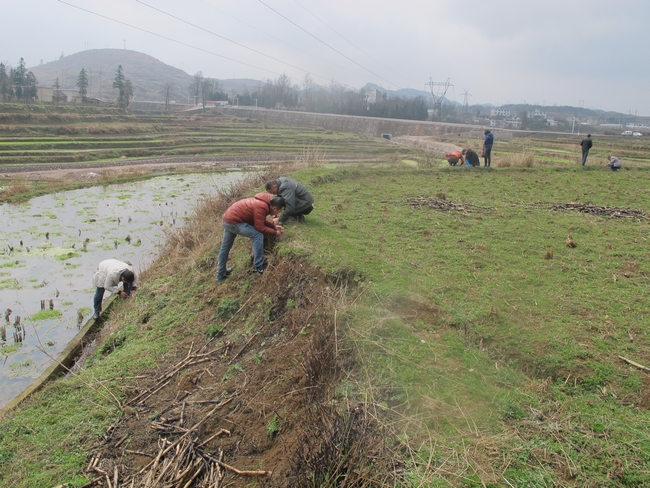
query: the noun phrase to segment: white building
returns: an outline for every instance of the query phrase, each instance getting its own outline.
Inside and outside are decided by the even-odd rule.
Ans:
[[[546,118],[548,113],[540,111],[539,109],[535,109],[534,111],[530,112],[528,112],[528,117],[537,117]]]
[[[500,115],[501,116],[510,117],[511,115],[511,111],[506,109],[504,109],[501,107],[497,108],[495,108],[491,109],[491,116],[496,116]]]
[[[376,104],[381,102],[382,100],[382,92],[374,88],[368,88],[370,89],[366,89],[364,94],[365,96],[365,101],[367,105]]]

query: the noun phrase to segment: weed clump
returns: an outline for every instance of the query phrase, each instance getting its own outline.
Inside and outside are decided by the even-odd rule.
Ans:
[[[217,309],[214,316],[215,320],[230,320],[241,306],[239,300],[236,298],[225,298],[218,303]]]
[[[535,167],[535,162],[533,156],[529,154],[508,154],[503,157],[495,161],[492,166],[499,168],[512,167]]]
[[[207,339],[211,339],[218,336],[222,335],[224,333],[225,327],[221,324],[211,323],[208,327],[205,334]]]

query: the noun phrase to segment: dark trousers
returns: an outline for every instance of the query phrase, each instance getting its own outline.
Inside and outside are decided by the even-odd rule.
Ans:
[[[484,151],[484,165],[486,166],[490,166],[491,164],[491,149],[493,148],[489,147],[491,148],[485,148]]]
[[[102,305],[103,297],[105,292],[105,288],[101,287],[97,287],[94,295],[93,304],[94,312],[98,314],[102,311]],[[133,287],[131,283],[123,282],[123,291],[130,295]]]

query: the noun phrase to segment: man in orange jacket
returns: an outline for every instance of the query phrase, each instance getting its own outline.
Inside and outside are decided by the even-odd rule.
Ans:
[[[231,205],[223,215],[224,234],[218,258],[217,271],[217,279],[220,283],[227,278],[231,271],[226,266],[230,250],[237,235],[241,235],[252,239],[252,244],[254,260],[254,271],[261,275],[264,270],[264,235],[275,236],[281,236],[284,231],[283,227],[267,219],[267,215],[276,216],[286,207],[283,197],[275,197],[268,193],[258,193],[255,197],[242,199]]]
[[[463,155],[460,152],[456,151],[451,153],[446,153],[445,157],[446,157],[448,161],[451,166],[456,166],[459,161],[460,161],[462,166],[465,163]]]

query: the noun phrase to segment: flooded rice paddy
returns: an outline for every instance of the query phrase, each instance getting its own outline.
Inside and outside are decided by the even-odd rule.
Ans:
[[[149,266],[163,244],[166,230],[184,225],[199,200],[215,194],[218,189],[230,185],[243,177],[242,173],[233,172],[216,175],[196,174],[169,175],[127,184],[95,187],[58,193],[32,199],[23,205],[0,205],[0,333],[0,407],[14,398],[45,370],[91,316],[93,294],[92,277],[100,260],[111,258],[129,262],[137,274]]]

